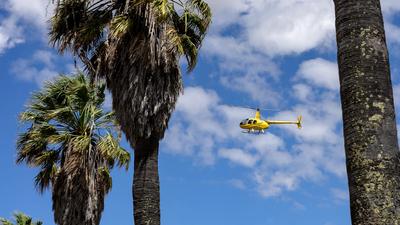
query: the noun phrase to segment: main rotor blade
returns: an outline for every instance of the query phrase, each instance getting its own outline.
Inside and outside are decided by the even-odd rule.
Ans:
[[[241,108],[246,108],[254,110],[267,111],[281,111],[280,109],[266,108],[254,107],[248,106],[244,106]]]
[[[259,109],[261,111],[282,111],[281,109],[271,108],[263,108],[257,107],[247,106],[233,105],[225,104],[228,106],[239,108],[248,109],[255,110]]]

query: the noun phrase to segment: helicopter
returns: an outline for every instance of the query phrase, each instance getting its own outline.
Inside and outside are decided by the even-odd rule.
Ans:
[[[261,115],[260,110],[258,107],[256,110],[255,117],[253,118],[248,118],[240,122],[240,128],[247,130],[242,132],[246,133],[257,133],[255,134],[265,133],[265,130],[269,128],[271,124],[295,124],[300,130],[302,127],[301,123],[302,119],[302,116],[298,116],[297,121],[289,121],[269,120],[265,120],[261,119]]]

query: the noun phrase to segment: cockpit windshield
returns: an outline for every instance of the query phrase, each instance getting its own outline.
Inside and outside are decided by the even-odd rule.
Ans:
[[[242,121],[241,120],[240,125],[242,125],[247,124],[249,119],[246,119]]]

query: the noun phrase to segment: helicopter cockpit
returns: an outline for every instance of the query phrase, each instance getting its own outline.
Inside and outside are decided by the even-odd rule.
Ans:
[[[257,120],[251,119],[246,119],[242,121],[241,120],[240,125],[251,124],[256,124],[257,122]]]

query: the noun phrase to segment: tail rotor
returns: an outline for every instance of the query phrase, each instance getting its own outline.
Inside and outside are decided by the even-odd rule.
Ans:
[[[301,129],[302,127],[302,123],[301,125],[302,120],[302,116],[300,116],[302,115],[298,116],[297,120],[297,124],[296,122],[298,128]]]

